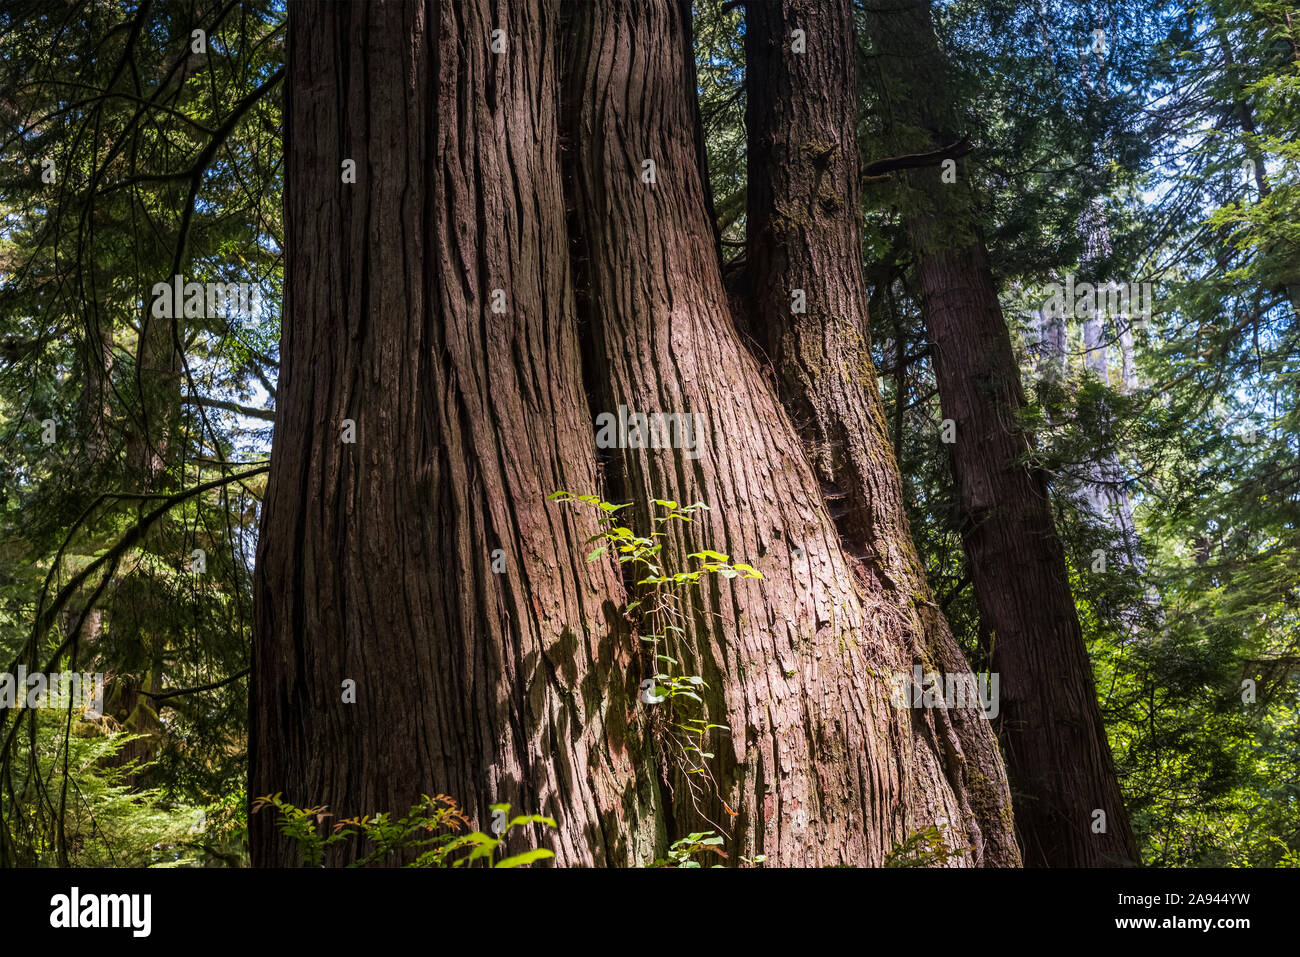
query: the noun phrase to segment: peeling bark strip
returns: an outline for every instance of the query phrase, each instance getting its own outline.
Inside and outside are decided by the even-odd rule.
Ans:
[[[566,134],[574,149],[569,187],[580,280],[580,310],[585,313],[596,409],[678,410],[706,415],[708,438],[694,461],[670,450],[622,449],[615,454],[609,497],[645,504],[652,498],[707,502],[712,508],[665,547],[682,566],[685,553],[707,546],[757,565],[765,579],[710,582],[688,640],[697,658],[685,665],[707,680],[732,732],[714,747],[722,798],[737,814],[731,855],[767,854],[770,865],[880,864],[893,845],[915,830],[946,820],[977,862],[995,845],[994,860],[1007,860],[1014,850],[1001,835],[990,840],[978,824],[1006,811],[995,768],[986,787],[968,790],[951,785],[946,769],[962,766],[964,742],[950,728],[935,726],[889,704],[889,676],[913,668],[912,645],[899,638],[913,628],[917,612],[875,586],[859,587],[794,428],[735,332],[721,281],[695,149],[694,72],[690,56],[688,3],[612,1],[566,6]],[[679,830],[700,819],[678,782],[666,771]],[[714,821],[728,821],[719,799],[703,810]],[[648,158],[658,171],[653,185],[639,175]],[[991,810],[971,811],[987,799]]]
[[[781,400],[794,422],[861,587],[871,603],[894,609],[889,640],[915,662],[932,661],[950,675],[970,670],[928,588],[905,515],[901,484],[868,345],[868,298],[862,273],[852,0],[780,0],[746,6],[748,224],[747,282],[754,328],[774,366]],[[982,863],[1007,866],[1020,863],[1010,823],[1010,794],[992,726],[978,714],[931,709],[915,715],[917,777],[925,778],[931,754],[937,754],[943,782],[961,802],[963,826],[973,846],[983,848]],[[790,38],[798,28],[806,37],[803,53],[793,53]],[[804,310],[791,309],[794,290],[803,290]]]
[[[581,382],[557,154],[554,2],[450,0],[443,2],[292,4],[289,13],[289,79],[286,106],[286,300],[277,422],[259,547],[251,692],[250,797],[280,791],[295,805],[327,804],[336,816],[408,809],[423,793],[449,793],[486,825],[494,801],[557,817],[560,829],[543,837],[562,863],[626,864],[649,859],[653,824],[636,784],[635,744],[625,722],[635,705],[627,634],[615,612],[622,586],[609,565],[585,563],[582,542],[597,531],[593,516],[547,504],[551,490],[596,488],[590,420]],[[250,818],[251,854],[257,865],[291,864],[293,849],[263,813]],[[509,41],[505,53],[492,53],[489,33],[501,27]],[[355,420],[356,444],[340,442],[342,420]],[[493,289],[506,290],[507,311],[490,309]],[[342,182],[340,165],[355,158],[355,184]],[[344,679],[356,681],[355,704],[341,702]],[[504,551],[505,573],[492,574],[492,549]]]
[[[1099,711],[1093,678],[1044,481],[1019,463],[1029,446],[1015,419],[1025,402],[1016,361],[975,213],[966,169],[953,184],[942,183],[936,170],[910,173],[907,221],[921,280],[924,316],[932,346],[943,415],[956,423],[956,442],[948,446],[964,522],[963,539],[982,624],[992,648],[992,667],[1002,675],[1000,735],[1015,796],[1015,818],[1027,866],[1087,866],[1124,864],[1138,860]],[[899,0],[881,7],[867,6],[867,19],[894,129],[887,147],[893,152],[931,148],[954,140],[943,60],[934,33],[928,0]],[[1095,832],[1096,810],[1105,811],[1105,832]]]

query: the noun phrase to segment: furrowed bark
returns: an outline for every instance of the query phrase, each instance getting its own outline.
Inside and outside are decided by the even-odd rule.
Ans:
[[[958,863],[981,863],[988,840],[969,824],[979,818],[964,807],[981,798],[952,785],[945,773],[947,750],[960,751],[958,736],[889,704],[888,678],[911,668],[911,644],[900,640],[921,613],[856,577],[796,432],[735,330],[720,276],[695,149],[694,71],[681,38],[689,29],[689,4],[638,1],[575,5],[567,9],[566,113],[572,120],[571,230],[578,244],[580,306],[588,325],[590,378],[597,410],[702,415],[705,423],[696,458],[672,448],[623,448],[615,451],[608,478],[620,498],[636,502],[643,522],[649,500],[703,501],[712,508],[690,526],[677,526],[665,549],[669,567],[691,567],[684,554],[706,546],[758,566],[764,580],[710,581],[700,597],[704,609],[687,627],[688,664],[706,679],[731,734],[714,745],[718,791],[697,811],[670,770],[666,774],[679,831],[694,829],[695,820],[726,821],[727,806],[735,811],[731,857],[764,853],[770,865],[880,864],[896,841],[937,821],[962,822]],[[655,182],[642,180],[647,158],[655,162]]]
[[[748,210],[747,285],[755,330],[776,372],[779,395],[799,434],[860,587],[874,600],[902,611],[893,642],[915,662],[947,672],[971,671],[930,591],[905,517],[901,484],[869,347],[868,300],[862,269],[852,0],[782,1],[748,5],[746,15]],[[941,769],[952,792],[963,797],[961,831],[983,850],[982,863],[1008,866],[1020,863],[1011,825],[1010,794],[996,739],[981,709],[929,709],[914,716],[918,733],[952,742],[941,751]],[[805,31],[805,49],[794,53],[791,38],[796,29]],[[793,291],[802,289],[804,311],[792,309]]]
[[[627,718],[634,697],[621,583],[608,565],[585,563],[583,542],[597,531],[594,517],[546,502],[548,492],[596,485],[574,316],[557,154],[555,60],[556,3],[546,0],[291,4],[286,117],[286,298],[277,417],[256,576],[250,751],[251,796],[280,792],[298,806],[324,803],[337,817],[380,811],[402,813],[423,794],[451,794],[486,827],[493,802],[557,817],[559,830],[532,834],[564,864],[628,864],[653,854],[652,790],[640,790]],[[291,864],[293,851],[266,812],[250,817],[250,845],[255,865]],[[356,160],[356,184],[340,183],[344,159]],[[506,52],[490,51],[491,32],[505,30]],[[356,444],[341,443],[343,420],[354,420]],[[356,681],[355,704],[341,702],[345,679]],[[504,291],[505,313],[492,309],[497,289]]]
[[[966,169],[959,169],[956,183],[943,183],[938,169],[909,173],[906,216],[922,288],[923,311],[932,345],[943,414],[956,424],[956,440],[948,449],[960,500],[964,545],[994,669],[1001,675],[1001,716],[997,723],[1014,795],[1017,829],[1028,866],[1091,866],[1133,863],[1137,854],[1097,704],[1093,678],[1043,477],[1021,464],[1029,446],[1015,419],[1025,402],[1017,366],[975,212]],[[891,153],[931,149],[954,140],[942,61],[926,0],[904,0],[886,7],[867,7],[867,21],[893,125],[887,146]]]

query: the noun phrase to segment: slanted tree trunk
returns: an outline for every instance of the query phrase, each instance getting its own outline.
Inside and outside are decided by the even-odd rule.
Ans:
[[[567,7],[569,56],[566,96],[574,163],[569,187],[596,410],[699,415],[705,420],[695,457],[673,448],[626,448],[615,451],[608,478],[619,499],[636,502],[644,522],[650,500],[703,501],[712,509],[689,526],[676,526],[664,549],[670,567],[690,567],[686,554],[707,547],[758,566],[764,580],[708,580],[699,614],[686,621],[685,656],[714,691],[710,702],[731,732],[715,746],[718,790],[696,806],[671,764],[661,768],[678,831],[734,812],[733,855],[767,854],[769,865],[881,864],[895,842],[937,822],[951,823],[960,853],[954,863],[1004,863],[1015,859],[1008,837],[1006,795],[995,759],[986,765],[988,778],[960,771],[972,737],[890,705],[889,678],[912,668],[921,620],[937,613],[924,593],[901,597],[905,581],[889,586],[847,554],[799,438],[760,369],[739,341],[721,281],[693,137],[696,124],[688,3],[627,0]],[[882,571],[896,567],[911,550],[904,527],[888,517],[871,525]],[[894,464],[878,441],[869,405],[864,413],[871,487],[892,487]],[[827,289],[847,285],[859,253],[852,249],[824,282]]]
[[[956,442],[948,446],[962,514],[964,544],[993,667],[1001,675],[1000,735],[1015,796],[1016,822],[1027,866],[1091,866],[1137,861],[1136,848],[1118,786],[1096,698],[1094,683],[1043,478],[1020,463],[1029,446],[1015,419],[1024,402],[1018,369],[975,213],[966,169],[959,168],[956,183],[944,183],[937,168],[910,173],[907,215],[944,416],[956,424]],[[888,137],[890,153],[931,151],[956,140],[947,99],[944,61],[936,41],[927,0],[901,0],[884,8],[868,7],[867,18],[893,129]]]
[[[280,792],[295,805],[326,803],[336,816],[406,809],[423,794],[451,794],[487,828],[493,802],[556,816],[560,828],[545,839],[561,863],[622,864],[647,860],[652,852],[651,793],[639,789],[627,716],[634,706],[629,634],[616,613],[622,586],[610,565],[583,561],[595,518],[546,502],[554,489],[595,489],[594,455],[580,368],[557,155],[554,1],[291,4],[286,125],[286,296],[277,415],[256,574],[250,744],[251,796]],[[251,854],[257,865],[290,864],[293,851],[265,812],[250,818]],[[342,162],[355,160],[356,184],[341,183]],[[504,30],[505,52],[491,52],[491,31]],[[342,443],[344,419],[355,423],[355,444]],[[503,290],[505,312],[492,311],[494,290]],[[355,682],[355,704],[342,700],[345,682]]]
[[[858,150],[856,140],[855,43],[851,0],[783,1],[748,5],[746,16],[748,163],[748,281],[754,328],[776,371],[779,395],[798,432],[859,584],[872,601],[903,611],[889,640],[913,660],[951,673],[970,670],[928,588],[904,512],[902,490],[869,347],[868,298],[862,271]],[[963,800],[959,830],[984,840],[984,863],[1001,866],[1020,862],[1010,824],[1009,793],[996,740],[982,710],[929,709],[914,717],[915,734],[951,743],[939,752],[942,774],[956,795],[982,791],[977,800]],[[803,30],[803,50],[794,50],[795,30]],[[802,296],[801,311],[794,308],[794,296]]]

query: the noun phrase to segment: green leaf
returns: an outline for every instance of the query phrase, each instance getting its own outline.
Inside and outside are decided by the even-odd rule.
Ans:
[[[552,828],[557,828],[557,823],[553,818],[541,815],[524,815],[518,816],[509,821],[507,827],[507,831],[516,827],[531,824],[544,824]]]
[[[467,837],[479,842],[467,857],[466,861],[471,861],[485,857],[490,857],[494,852],[500,841],[481,832],[471,832]]]
[[[718,552],[706,549],[699,552],[690,554],[688,557],[697,558],[708,561],[712,561],[725,562],[729,561],[729,556]]]

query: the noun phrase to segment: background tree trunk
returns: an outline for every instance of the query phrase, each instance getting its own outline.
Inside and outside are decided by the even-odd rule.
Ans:
[[[1083,465],[1083,474],[1077,477],[1073,495],[1079,506],[1099,522],[1114,529],[1113,542],[1106,559],[1127,566],[1142,574],[1145,568],[1131,502],[1126,487],[1126,475],[1115,447],[1099,449],[1096,457]],[[1125,390],[1131,388],[1132,366],[1132,317],[1127,315],[1106,316],[1101,309],[1098,314],[1083,317],[1084,366],[1104,384],[1111,385],[1109,340],[1115,340],[1120,359],[1120,387]],[[1099,288],[1107,278],[1097,272],[1111,251],[1110,230],[1104,203],[1098,198],[1091,205],[1080,227],[1085,239],[1085,252],[1082,258],[1080,281],[1092,282]],[[1143,611],[1139,605],[1121,612],[1136,636]],[[1062,341],[1062,349],[1054,358],[1060,369],[1067,371],[1067,355]],[[1110,326],[1119,331],[1116,336],[1108,331]]]
[[[1138,860],[1098,707],[1094,683],[1043,478],[1020,463],[1029,446],[1015,419],[1024,402],[1018,369],[972,202],[967,169],[959,169],[956,183],[942,183],[938,169],[909,173],[908,225],[922,286],[922,300],[944,415],[956,424],[956,441],[948,447],[960,501],[964,544],[993,666],[1001,677],[1000,735],[1015,796],[1015,817],[1027,866],[1114,865]],[[927,0],[903,0],[885,9],[869,8],[867,17],[893,129],[891,153],[933,150],[956,140],[946,91],[945,65],[936,41]],[[1105,812],[1104,833],[1093,829],[1097,810]]]
[[[862,271],[853,12],[851,0],[785,1],[748,5],[746,15],[748,211],[747,277],[755,329],[775,369],[780,397],[798,432],[861,588],[877,602],[903,611],[900,630],[890,638],[916,662],[963,674],[970,670],[929,590],[904,512],[902,490],[869,347],[868,298]],[[981,711],[929,709],[914,717],[917,733],[952,744],[940,750],[943,774],[957,795],[986,788],[979,800],[963,803],[964,829],[984,836],[986,864],[1006,865],[1020,862],[1008,814],[1010,797],[997,741]],[[792,310],[792,292],[803,291],[806,311]],[[804,30],[805,49],[792,51],[794,30]]]
[[[501,801],[559,819],[551,839],[560,864],[626,864],[652,854],[651,787],[637,788],[636,740],[628,737],[630,639],[615,610],[623,595],[611,566],[585,563],[583,541],[596,532],[595,519],[546,502],[548,492],[596,486],[576,337],[557,156],[553,2],[450,2],[290,6],[286,127],[286,295],[277,417],[255,584],[256,630],[251,689],[250,795],[282,792],[293,804],[328,804],[335,815],[405,810],[424,793],[448,792],[487,826],[489,805]],[[254,863],[283,866],[293,853],[266,813],[249,818]],[[344,159],[356,160],[356,185],[340,183]],[[506,52],[490,52],[491,30],[505,30]],[[341,442],[343,420],[355,421],[355,445]],[[356,703],[342,703],[343,682],[356,682]],[[506,312],[491,311],[494,289],[505,291]],[[491,570],[496,549],[506,571]]]

